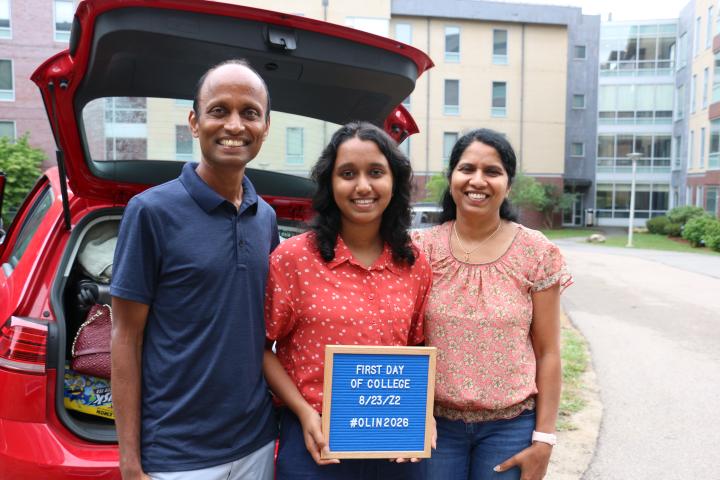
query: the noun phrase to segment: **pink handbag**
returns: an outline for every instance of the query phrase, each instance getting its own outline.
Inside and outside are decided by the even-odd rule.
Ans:
[[[77,372],[107,379],[111,378],[111,364],[110,345],[112,325],[112,315],[110,306],[96,304],[91,307],[86,320],[79,328],[72,345],[71,351],[72,359],[71,368]]]

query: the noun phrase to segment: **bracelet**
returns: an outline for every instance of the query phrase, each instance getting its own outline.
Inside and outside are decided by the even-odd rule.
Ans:
[[[532,436],[532,442],[539,442],[548,444],[552,446],[557,445],[557,436],[554,434],[533,431]]]

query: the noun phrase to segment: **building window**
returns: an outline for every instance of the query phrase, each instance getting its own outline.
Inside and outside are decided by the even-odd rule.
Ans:
[[[444,113],[447,115],[459,115],[459,80],[445,80],[444,103]]]
[[[695,113],[696,111],[696,87],[697,75],[692,75],[691,86],[690,98],[691,106],[691,113]]]
[[[708,104],[708,90],[709,74],[709,70],[707,67],[704,69],[703,76],[703,82],[702,103],[702,107],[703,109],[707,108]]]
[[[687,33],[685,32],[679,37],[678,46],[676,54],[677,58],[676,63],[677,61],[677,69],[680,70],[687,65]]]
[[[0,0],[0,39],[7,39],[12,37],[11,23],[10,4],[10,0]]]
[[[685,87],[686,86],[682,85],[677,88],[677,92],[675,100],[676,104],[675,113],[675,120],[678,121],[684,118],[684,95]]]
[[[691,169],[693,167],[694,159],[694,130],[690,130],[689,136],[688,151],[687,165],[687,169]]]
[[[720,102],[720,53],[716,53],[714,57],[714,69],[711,101],[713,103]]]
[[[496,117],[505,117],[507,114],[507,89],[506,82],[492,82],[492,101],[491,116]]]
[[[699,168],[704,168],[705,160],[705,146],[706,132],[706,128],[702,126],[699,142],[700,140],[700,151],[699,164]]]
[[[412,25],[405,23],[397,23],[395,26],[395,39],[400,42],[410,45],[412,44]]]
[[[716,186],[708,186],[705,190],[705,210],[710,214],[714,216],[718,216],[718,205],[720,202],[720,187]]]
[[[444,132],[443,137],[443,152],[442,163],[444,169],[448,167],[450,157],[454,146],[457,141],[458,137],[458,132]]]
[[[603,24],[599,48],[600,76],[623,76],[670,75],[675,68],[674,64],[677,38],[677,23],[658,23],[627,26],[621,25]]]
[[[598,105],[598,123],[603,124],[668,124],[672,123],[674,93],[672,84],[658,85],[601,85],[599,90]]]
[[[176,152],[176,159],[184,161],[193,161],[193,139],[190,131],[188,125],[175,125],[176,138],[175,142]]]
[[[494,64],[508,64],[508,44],[507,46],[508,39],[507,30],[501,29],[493,29],[493,53],[492,60]]]
[[[710,48],[712,44],[712,30],[713,32],[712,23],[712,18],[713,6],[708,6],[708,12],[706,26],[706,41],[705,48]]]
[[[0,121],[0,137],[4,137],[8,138],[11,143],[14,143],[16,136],[16,129],[14,121]]]
[[[585,95],[583,94],[573,94],[572,101],[572,108],[575,109],[585,109]]]
[[[708,169],[720,169],[720,119],[711,121],[710,130],[710,141],[708,159]]]
[[[460,62],[460,27],[448,26],[445,29],[445,62]]]
[[[584,45],[576,45],[574,48],[574,59],[578,60],[582,60],[586,59],[586,46]]]
[[[682,145],[682,136],[675,136],[674,145],[673,165],[673,169],[676,170],[681,167]]]
[[[286,130],[286,163],[290,165],[302,165],[304,162],[303,148],[304,138],[304,133],[303,128],[297,127],[288,127]]]
[[[584,143],[580,142],[573,142],[571,145],[571,156],[576,157],[583,157],[585,154],[585,147]]]
[[[14,101],[15,97],[14,90],[14,82],[13,65],[12,60],[2,59],[0,61],[0,100],[7,101]]]
[[[696,193],[695,206],[703,208],[703,193],[704,187],[701,185],[696,188]]]
[[[605,184],[597,184],[596,195],[596,206],[598,218],[606,218],[627,219],[629,215],[631,185],[627,183]],[[669,185],[658,183],[640,183],[636,184],[635,195],[635,217],[646,219],[666,213],[669,202]]]
[[[693,45],[693,56],[697,56],[700,48],[701,23],[701,17],[697,17],[695,23],[695,33]]]
[[[147,138],[142,138],[106,137],[106,150],[107,160],[136,160],[147,159]]]
[[[669,134],[665,135],[661,134],[604,134],[598,136],[598,147],[596,164],[598,172],[604,173],[627,174],[631,172],[632,163],[626,156],[632,152],[638,152],[642,155],[637,161],[637,165],[640,171],[650,173],[669,173],[671,169],[672,145],[672,138]]]
[[[71,28],[74,15],[74,5],[72,0],[54,0],[54,40],[60,42],[69,42]]]

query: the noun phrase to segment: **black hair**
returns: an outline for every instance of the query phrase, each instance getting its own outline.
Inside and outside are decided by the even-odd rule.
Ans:
[[[244,66],[256,75],[260,80],[265,90],[267,100],[266,104],[265,121],[269,119],[271,108],[271,102],[269,90],[265,81],[258,71],[253,68],[247,60],[243,59],[230,59],[217,64],[209,68],[200,78],[196,84],[192,108],[197,117],[199,114],[199,99],[202,88],[209,74],[220,67],[227,65],[237,65]]]
[[[490,129],[483,128],[470,131],[462,136],[454,145],[451,154],[447,171],[448,186],[443,194],[441,204],[443,210],[439,221],[444,222],[456,219],[456,205],[450,192],[450,183],[453,172],[466,149],[474,142],[480,142],[495,149],[500,158],[508,177],[508,188],[512,183],[516,172],[517,162],[515,153],[509,141],[500,133]],[[517,221],[517,215],[513,210],[507,197],[502,203],[500,209],[500,218],[512,221]]]
[[[312,170],[312,178],[317,183],[312,203],[317,214],[312,225],[316,240],[316,245],[322,257],[326,262],[334,259],[337,236],[341,227],[341,213],[334,199],[332,187],[332,177],[338,150],[344,142],[354,138],[375,143],[388,162],[393,178],[393,188],[392,197],[382,216],[379,236],[390,246],[394,262],[406,262],[410,265],[414,264],[415,256],[408,232],[411,221],[411,211],[410,206],[412,182],[412,170],[409,160],[399,149],[394,140],[381,129],[367,122],[354,121],[343,126],[334,133]]]

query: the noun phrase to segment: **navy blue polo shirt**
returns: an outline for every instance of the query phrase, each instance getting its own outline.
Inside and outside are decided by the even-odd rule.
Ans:
[[[263,307],[269,254],[279,242],[275,212],[257,194],[251,182],[245,177],[243,201],[239,209],[211,189],[195,172],[196,164],[186,164],[179,178],[139,194],[128,203],[121,223],[113,267],[111,295],[150,305],[145,332],[142,359],[142,385],[141,452],[143,469],[147,472],[194,470],[229,462],[247,455],[276,438],[276,429],[267,385],[261,372],[265,338]]]

